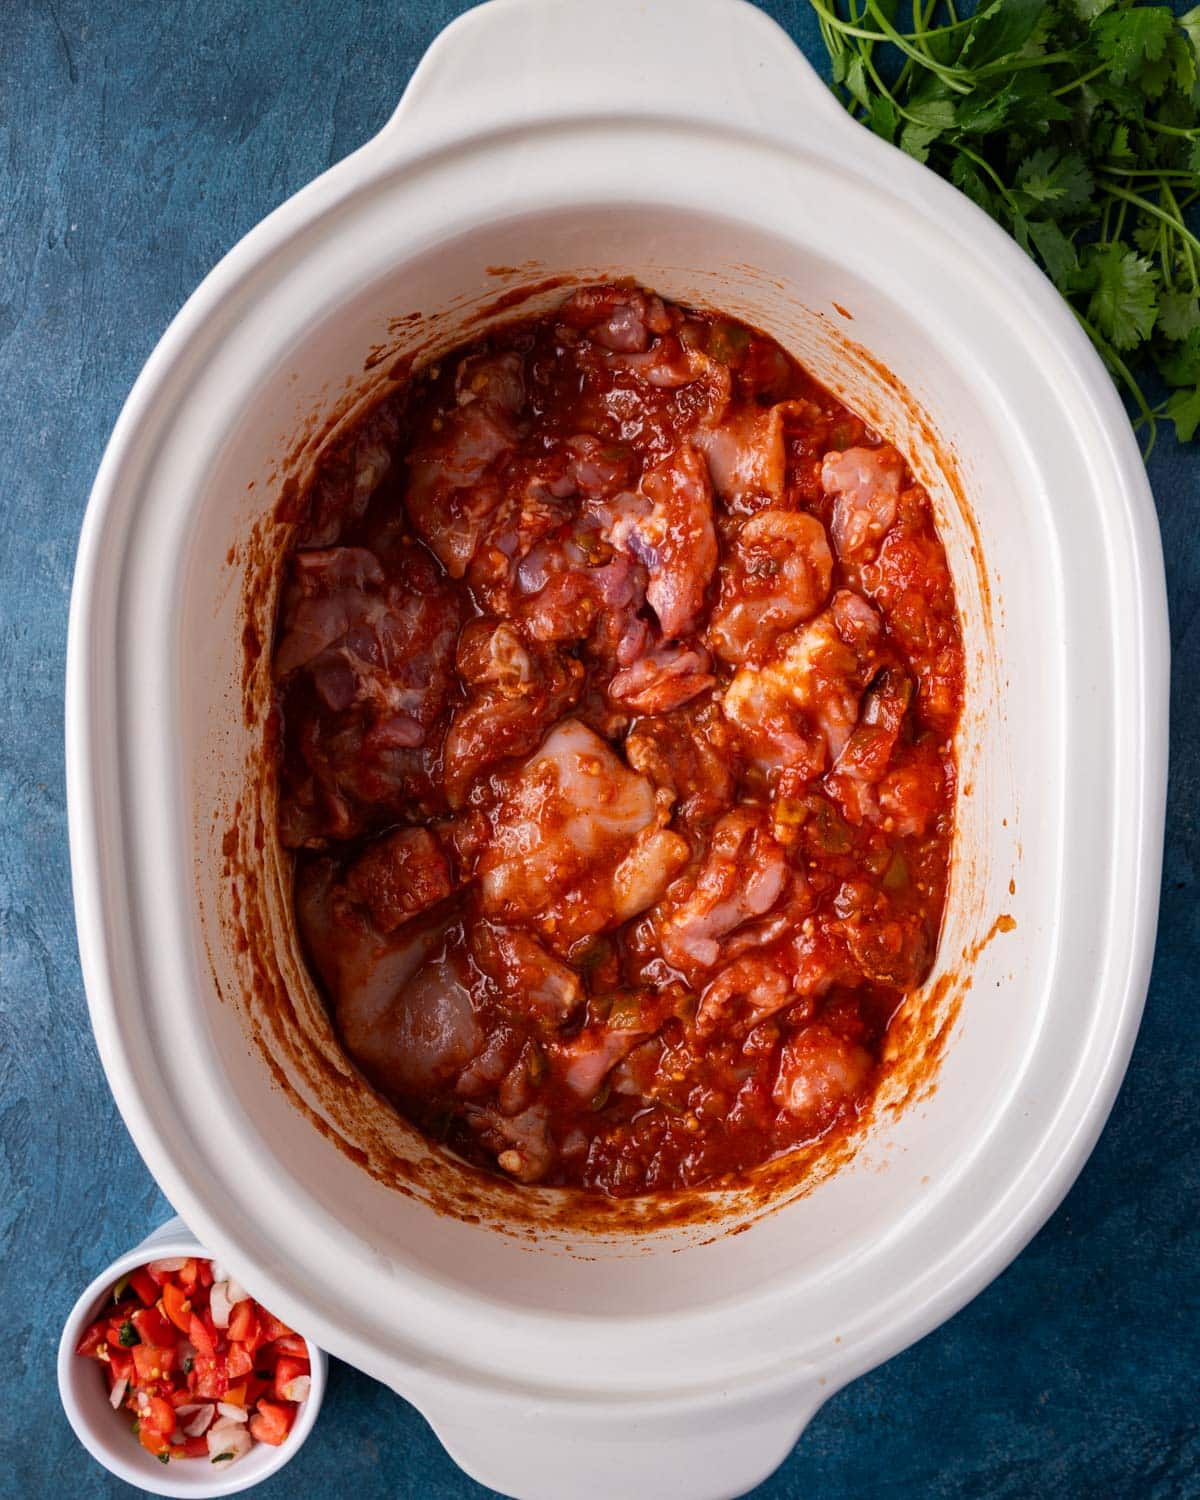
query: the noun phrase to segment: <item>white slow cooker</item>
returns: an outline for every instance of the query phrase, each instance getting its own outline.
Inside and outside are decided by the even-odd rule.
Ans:
[[[420,1407],[458,1463],[486,1485],[524,1500],[715,1500],[745,1491],[777,1466],[827,1396],[950,1316],[1006,1265],[1058,1204],[1098,1137],[1129,1056],[1149,976],[1159,880],[1167,734],[1167,622],[1159,537],[1142,464],[1113,386],[1063,303],[1017,247],[961,195],[848,120],[780,29],[740,0],[491,0],[437,39],[382,133],[271,215],[226,257],[187,303],[150,359],[121,415],[96,481],[79,550],[69,640],[67,768],[78,930],[93,1024],[113,1092],[146,1163],[191,1228],[277,1312]],[[359,1083],[339,1053],[296,948],[262,756],[280,495],[302,484],[320,444],[404,367],[496,322],[551,306],[574,280],[628,274],[673,299],[712,305],[763,327],[902,448],[932,493],[955,578],[969,659],[952,889],[936,972],[897,1027],[896,1064],[860,1137],[798,1178],[781,1170],[737,1191],[616,1208],[490,1180],[430,1148]]]

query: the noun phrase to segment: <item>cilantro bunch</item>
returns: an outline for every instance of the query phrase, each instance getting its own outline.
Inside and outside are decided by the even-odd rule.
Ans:
[[[859,0],[812,0],[830,56],[835,90],[854,116],[956,185],[1003,226],[1047,273],[1070,306],[1130,402],[1149,451],[1160,419],[1170,420],[1180,441],[1192,441],[1200,425],[1200,238],[1193,208],[1200,200],[1200,5],[1179,17],[1169,7],[1128,0],[984,0],[972,14],[960,16],[953,0],[906,0]]]

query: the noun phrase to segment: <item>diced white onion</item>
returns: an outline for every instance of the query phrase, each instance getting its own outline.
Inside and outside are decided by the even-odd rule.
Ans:
[[[176,1272],[182,1269],[186,1263],[186,1257],[169,1257],[152,1261],[148,1263],[147,1269],[158,1274],[167,1274]]]
[[[220,1263],[214,1260],[210,1264],[210,1266],[214,1281],[224,1281],[228,1280],[228,1274]]]
[[[177,1409],[176,1414],[177,1420],[183,1420],[183,1431],[187,1437],[197,1437],[203,1435],[212,1424],[215,1414],[215,1408],[212,1403],[199,1403],[201,1404],[184,1406]]]
[[[240,1424],[248,1423],[248,1414],[245,1409],[234,1404],[218,1401],[216,1409],[224,1419]]]
[[[231,1305],[228,1295],[228,1284],[224,1281],[214,1281],[210,1294],[209,1310],[215,1327],[219,1329],[227,1329],[231,1310]]]
[[[300,1375],[295,1377],[285,1385],[282,1392],[285,1399],[295,1402],[302,1402],[309,1396],[311,1380],[309,1375]]]
[[[222,1460],[222,1464],[235,1461],[250,1451],[253,1445],[253,1441],[246,1427],[224,1420],[209,1429],[206,1440],[211,1460],[216,1460],[220,1454],[230,1453],[231,1459]]]
[[[247,1299],[249,1295],[236,1280],[230,1277],[226,1281],[226,1291],[231,1307]]]
[[[123,1376],[116,1381],[109,1395],[110,1404],[114,1410],[119,1408],[128,1388],[129,1382],[127,1377]]]
[[[144,1408],[149,1405],[150,1398],[148,1393],[144,1390],[139,1389],[136,1393],[136,1400],[139,1408]]]

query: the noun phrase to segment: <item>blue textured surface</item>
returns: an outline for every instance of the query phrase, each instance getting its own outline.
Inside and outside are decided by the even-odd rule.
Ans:
[[[208,0],[194,5],[171,0],[7,0],[0,49],[0,498],[0,1192],[0,1497],[134,1494],[95,1466],[74,1440],[56,1400],[53,1353],[64,1315],[83,1282],[169,1212],[117,1118],[90,1036],[75,947],[65,828],[62,738],[63,661],[72,560],[90,481],[126,391],[170,318],[203,274],[266,212],[381,127],[425,46],[463,6],[454,0]],[[1196,1363],[1200,1352],[1197,1065],[1200,938],[1196,885],[1200,715],[1194,690],[1200,562],[1200,451],[1184,453],[1165,438],[1150,465],[1166,546],[1174,649],[1172,774],[1160,943],[1146,1018],[1126,1083],[1101,1143],[1063,1207],[1010,1270],[951,1323],[830,1401],[758,1500],[828,1497],[1200,1496]],[[486,1493],[456,1470],[418,1414],[364,1376],[338,1365],[316,1434],[266,1495],[325,1493],[458,1500]],[[821,52],[806,0],[766,5],[815,60]]]

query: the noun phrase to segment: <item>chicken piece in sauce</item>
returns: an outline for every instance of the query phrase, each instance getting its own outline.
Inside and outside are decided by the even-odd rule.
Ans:
[[[506,326],[424,370],[340,441],[297,507],[275,642],[281,841],[296,852],[297,925],[345,1048],[370,1083],[436,1140],[514,1180],[624,1196],[716,1184],[851,1122],[872,1096],[891,1017],[933,964],[946,885],[956,784],[953,746],[964,668],[952,582],[928,500],[897,450],[874,435],[764,334],[721,315],[676,306],[645,289],[616,284],[580,288],[546,317]]]

